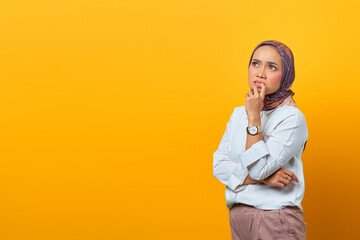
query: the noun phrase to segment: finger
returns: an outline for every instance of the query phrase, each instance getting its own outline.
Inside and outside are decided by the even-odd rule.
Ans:
[[[293,180],[297,181],[295,182],[299,182],[299,181],[297,177],[293,172],[291,175],[289,175],[292,179]]]
[[[282,176],[282,178],[284,178],[288,180],[290,179],[291,181],[291,177],[288,175],[284,173],[280,176]]]
[[[287,175],[292,176],[293,175],[293,171],[292,173],[291,171],[284,168],[282,168],[282,172],[286,174]]]
[[[283,170],[285,173],[286,174],[292,178],[292,180],[295,180],[296,182],[300,182],[299,181],[296,175],[292,172],[286,169]]]
[[[257,97],[259,96],[259,91],[260,91],[256,85],[255,84],[253,90],[254,88],[254,96]]]
[[[262,83],[260,83],[261,87],[260,94],[261,98],[264,98],[265,96],[265,85]]]
[[[294,174],[293,179],[297,182],[299,183],[299,181],[298,177]]]
[[[287,186],[283,183],[279,182],[275,185],[283,189],[284,188]]]
[[[289,185],[290,183],[290,181],[284,178],[282,178],[278,181],[280,182],[284,184],[285,184],[285,186]]]

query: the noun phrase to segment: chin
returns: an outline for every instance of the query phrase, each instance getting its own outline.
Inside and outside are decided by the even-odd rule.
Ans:
[[[265,95],[269,95],[275,93],[277,91],[274,91],[270,92],[267,93],[266,91]]]

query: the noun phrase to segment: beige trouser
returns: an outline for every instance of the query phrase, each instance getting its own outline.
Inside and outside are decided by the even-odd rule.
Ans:
[[[236,204],[229,210],[229,216],[232,240],[302,240],[306,239],[306,224],[303,220],[303,211],[295,206],[288,207],[278,210],[263,210],[255,208],[255,207],[243,204]]]

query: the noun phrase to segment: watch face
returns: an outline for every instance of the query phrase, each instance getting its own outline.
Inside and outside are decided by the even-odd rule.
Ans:
[[[257,127],[253,125],[249,127],[249,133],[253,135],[257,133],[258,131]]]

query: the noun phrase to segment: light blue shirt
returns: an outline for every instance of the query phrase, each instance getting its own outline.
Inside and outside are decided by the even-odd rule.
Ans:
[[[242,203],[266,210],[281,209],[287,206],[297,206],[302,209],[301,202],[303,198],[305,187],[303,168],[301,157],[304,149],[304,145],[308,138],[308,131],[305,118],[301,111],[295,106],[284,105],[268,111],[262,111],[260,115],[263,129],[263,140],[255,143],[249,149],[245,151],[248,121],[245,106],[235,108],[226,126],[225,132],[221,140],[218,148],[213,155],[213,174],[219,181],[226,185],[225,193],[227,209],[230,209],[234,203]],[[283,189],[269,186],[262,184],[256,184],[242,185],[248,174],[255,180],[265,179],[276,171],[282,167],[295,173],[299,180],[299,184],[293,181]]]

